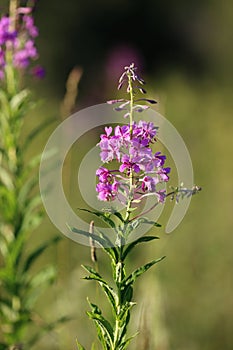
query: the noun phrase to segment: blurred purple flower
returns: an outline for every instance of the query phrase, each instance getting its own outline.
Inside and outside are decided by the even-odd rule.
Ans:
[[[3,45],[7,43],[8,42],[12,42],[16,39],[17,35],[17,31],[15,30],[12,31],[10,28],[10,21],[9,17],[5,16],[3,16],[0,21],[0,45]]]
[[[127,44],[121,43],[123,44],[119,44],[112,48],[108,55],[105,66],[106,68],[106,72],[107,78],[109,81],[118,80],[116,79],[120,76],[122,69],[120,68],[125,66],[129,63],[127,62],[134,62],[138,66],[143,67],[144,63],[144,59],[142,55],[139,50],[135,47],[127,43]]]
[[[31,36],[33,38],[37,37],[39,34],[38,28],[34,25],[34,20],[32,16],[25,15],[24,17],[23,15],[23,18],[24,26],[27,31],[30,37]]]
[[[38,59],[38,53],[34,41],[39,33],[37,28],[34,23],[34,20],[31,14],[32,9],[29,7],[20,7],[17,11],[18,15],[17,22],[17,26],[18,30],[11,30],[11,20],[8,16],[3,16],[0,20],[0,78],[4,79],[5,53],[8,47],[12,47],[13,58],[12,63],[16,68],[23,69],[27,68],[32,60]],[[36,76],[40,78],[44,78],[45,72],[42,67],[38,66],[30,71]],[[20,16],[21,13],[24,16]]]
[[[46,74],[45,70],[42,66],[38,65],[34,67],[31,70],[32,75],[37,78],[39,79],[43,79],[44,78]]]
[[[24,68],[28,67],[29,63],[30,65],[30,60],[33,59],[37,58],[38,55],[36,47],[34,45],[34,41],[32,40],[28,40],[24,45],[23,49],[17,50],[14,55],[14,60],[13,60],[15,67]]]

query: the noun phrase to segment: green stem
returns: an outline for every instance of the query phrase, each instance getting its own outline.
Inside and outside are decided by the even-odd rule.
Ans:
[[[9,96],[13,96],[16,94],[17,90],[17,80],[15,77],[15,70],[13,64],[13,49],[12,45],[7,45],[6,50],[6,65],[5,69],[6,81],[7,93],[8,91]],[[18,0],[11,0],[9,6],[10,26],[10,30],[13,31],[16,29],[17,23],[17,16]]]
[[[134,99],[134,95],[132,82],[132,78],[130,74],[128,74],[129,93],[130,95],[130,136],[132,139],[133,125],[133,113]],[[126,212],[125,222],[127,222],[129,220],[130,216],[130,211],[133,198],[133,173],[132,169],[130,169],[129,180],[130,180],[129,187],[129,197],[127,205]]]
[[[18,5],[18,0],[11,0],[9,6],[9,12],[11,20],[10,28],[13,32],[16,28],[17,11]]]
[[[133,112],[134,98],[134,94],[133,90],[132,79],[130,74],[128,74],[128,82],[130,98],[130,134],[132,138],[133,117]]]
[[[123,247],[119,247],[119,260],[116,264],[115,269],[115,281],[117,289],[117,296],[118,296],[117,300],[116,309],[117,311],[115,321],[115,326],[113,346],[112,350],[117,350],[119,345],[120,339],[120,333],[121,329],[120,322],[121,322],[120,317],[123,305],[124,305],[123,301],[122,288],[122,281],[124,280],[125,276],[125,272],[124,263],[121,258],[123,249],[121,248]]]

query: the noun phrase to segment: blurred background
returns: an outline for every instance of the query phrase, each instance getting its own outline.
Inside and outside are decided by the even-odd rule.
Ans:
[[[133,312],[133,327],[140,329],[140,334],[129,349],[146,350],[231,350],[233,346],[233,190],[232,182],[233,166],[232,158],[233,134],[232,112],[233,62],[233,2],[210,0],[171,1],[151,0],[87,0],[51,1],[39,0],[36,7],[35,16],[40,33],[37,43],[40,54],[40,63],[46,68],[46,78],[39,82],[30,81],[38,99],[43,101],[35,116],[28,118],[28,130],[48,117],[54,121],[30,152],[42,150],[51,132],[71,112],[120,96],[116,90],[117,80],[124,66],[134,61],[147,83],[148,96],[156,98],[158,102],[156,109],[176,127],[188,147],[193,163],[196,184],[202,187],[203,191],[193,198],[187,214],[177,229],[169,235],[164,232],[168,212],[163,213],[159,221],[164,227],[150,232],[160,236],[160,241],[139,248],[130,261],[131,268],[165,254],[167,258],[139,280],[135,293],[135,300],[139,303]],[[90,249],[80,245],[64,237],[57,249],[51,249],[41,264],[53,260],[58,269],[58,281],[38,304],[38,311],[48,321],[66,314],[72,315],[74,319],[43,339],[34,349],[75,349],[75,337],[89,349],[94,338],[94,326],[84,313],[88,306],[86,299],[87,294],[94,301],[103,299],[101,292],[97,292],[95,286],[81,279],[84,275],[80,265],[90,263]],[[82,199],[73,190],[77,174],[72,174],[84,153],[88,137],[78,151],[74,149],[64,171],[64,184],[67,196],[75,209],[79,206]],[[32,237],[31,244],[39,242],[58,231],[47,218],[41,227]],[[106,261],[101,251],[97,251],[100,271],[104,271]],[[97,144],[99,136],[94,133],[90,136]],[[75,88],[78,83],[77,99],[74,107]],[[6,6],[3,0],[1,11]],[[69,84],[65,86],[70,75]]]

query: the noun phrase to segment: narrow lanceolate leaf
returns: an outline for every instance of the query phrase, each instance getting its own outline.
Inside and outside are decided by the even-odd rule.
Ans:
[[[113,332],[112,328],[110,324],[103,316],[98,314],[94,314],[90,312],[87,312],[87,314],[90,318],[90,319],[94,320],[96,324],[100,329],[103,335],[104,340],[107,342],[110,347],[110,349],[113,341]]]
[[[128,277],[124,282],[124,283],[126,286],[130,284],[134,283],[135,280],[141,275],[145,272],[151,267],[159,262],[165,258],[165,256],[164,256],[160,258],[152,261],[142,266],[137,269],[131,274]]]
[[[121,222],[125,222],[123,217],[122,214],[112,207],[113,208],[104,209],[104,213],[110,213],[108,214],[113,215],[119,218]]]
[[[0,252],[4,259],[6,259],[9,253],[9,250],[8,243],[5,237],[0,234]]]
[[[33,288],[38,288],[40,289],[42,285],[49,284],[54,281],[54,280],[56,276],[56,271],[54,267],[52,266],[47,266],[42,269],[35,275],[31,278],[30,285]]]
[[[0,166],[0,183],[2,183],[8,190],[12,190],[13,188],[13,182],[10,175],[7,171],[7,170]]]
[[[90,238],[90,237],[102,247],[104,248],[106,244],[105,240],[102,238],[94,234],[89,235],[91,234],[90,233],[86,231],[78,229],[79,228],[72,227],[67,224],[68,228],[74,233],[77,233],[89,238]]]
[[[111,348],[114,336],[113,331],[111,324],[102,316],[102,315],[100,310],[97,305],[94,304],[89,302],[90,306],[91,306],[92,310],[91,312],[87,312],[87,315],[93,320],[94,320],[98,328],[100,328],[101,332],[102,332],[103,336],[108,343]]]
[[[138,244],[140,243],[147,242],[157,239],[159,239],[159,237],[155,236],[144,236],[138,239],[126,246],[126,247],[122,255],[122,261],[124,261],[127,256],[132,249]]]
[[[102,289],[105,293],[112,307],[114,313],[115,315],[117,311],[116,308],[117,296],[114,291],[108,284],[93,268],[86,265],[82,265],[83,268],[90,273],[90,276],[85,277],[84,279],[89,280],[96,280],[100,285]]]
[[[112,242],[107,235],[106,235],[101,231],[97,230],[98,233],[99,231],[100,237],[102,237],[105,241],[107,246],[103,247],[107,254],[111,256],[112,260],[116,262],[119,260],[119,255],[117,250],[114,246]]]
[[[19,94],[14,95],[10,102],[10,105],[13,113],[20,109],[20,108],[28,97],[30,92],[26,89],[23,90],[18,93]]]
[[[136,229],[139,225],[143,224],[147,224],[152,225],[157,227],[161,227],[161,224],[158,223],[145,217],[140,217],[136,219],[135,219],[131,221],[130,220],[130,224],[132,228],[132,229]]]
[[[111,228],[115,228],[116,226],[114,221],[108,217],[111,215],[107,212],[92,211],[90,210],[81,208],[77,208],[80,209],[78,210],[85,211],[94,215],[98,217],[103,221],[108,224]]]
[[[85,348],[79,343],[77,339],[76,338],[76,342],[77,348],[79,350],[85,350]]]
[[[32,190],[33,190],[38,183],[38,178],[37,176],[33,176],[33,177],[26,181],[19,191],[18,198],[17,198],[19,206],[21,210],[24,210],[28,201],[28,199]]]
[[[120,343],[122,344],[119,345],[119,350],[123,350],[127,349],[128,346],[132,339],[136,337],[134,336],[137,336],[138,333],[136,333],[136,334],[130,337],[124,341]]]
[[[106,284],[102,284],[101,286],[103,290],[107,296],[108,299],[112,307],[112,309],[115,315],[117,312],[117,308],[116,303],[117,305],[117,296],[113,290],[110,286]]]
[[[98,272],[93,268],[87,265],[82,265],[82,266],[85,270],[91,274],[95,275],[97,277],[101,278],[102,280],[102,278]]]
[[[98,243],[107,253],[111,258],[112,260],[117,261],[118,259],[118,255],[117,251],[115,247],[110,247],[113,245],[111,241],[102,233],[101,232],[102,237],[99,236],[95,234],[90,234],[89,232],[78,229],[74,227],[72,227],[67,224],[68,227],[72,232],[77,233],[89,238],[91,237],[93,240],[94,241]]]

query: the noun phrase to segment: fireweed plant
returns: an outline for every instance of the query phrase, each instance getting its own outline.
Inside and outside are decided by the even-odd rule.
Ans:
[[[125,112],[124,117],[129,120],[125,125],[113,127],[105,127],[105,131],[101,136],[98,145],[100,149],[100,157],[103,164],[96,172],[98,181],[96,188],[99,201],[110,202],[118,200],[124,209],[119,212],[112,208],[101,211],[82,210],[89,212],[101,219],[114,230],[116,239],[113,243],[110,238],[98,229],[94,229],[94,220],[90,225],[90,233],[74,228],[69,228],[74,232],[89,237],[92,248],[92,260],[96,261],[95,245],[101,246],[110,258],[112,269],[113,285],[109,284],[96,269],[90,266],[82,266],[89,273],[84,279],[97,281],[104,292],[111,307],[113,316],[112,320],[107,320],[97,305],[89,301],[91,310],[86,313],[95,323],[98,336],[104,350],[125,350],[135,335],[127,337],[127,329],[130,319],[130,313],[135,303],[133,299],[133,286],[138,277],[154,265],[163,260],[164,256],[139,267],[131,273],[127,274],[125,266],[127,257],[138,244],[158,239],[158,236],[143,236],[132,241],[132,235],[135,229],[143,224],[147,224],[159,227],[158,223],[148,219],[145,215],[160,203],[164,203],[167,196],[177,201],[181,197],[190,196],[201,190],[196,186],[191,189],[180,187],[172,188],[170,193],[160,187],[169,181],[170,167],[165,166],[166,156],[152,150],[152,145],[156,144],[156,137],[158,129],[153,123],[141,120],[137,124],[134,120],[134,113],[140,113],[149,108],[148,104],[155,104],[156,101],[142,97],[138,97],[138,93],[146,94],[144,87],[145,82],[138,74],[135,65],[127,66],[119,80],[118,90],[125,86],[130,99],[120,99],[107,102],[112,105],[116,105],[115,110]],[[149,196],[154,199],[154,204],[147,210],[139,214],[135,213],[144,198]],[[78,350],[86,349],[77,341]],[[113,163],[113,171],[107,166]]]
[[[46,286],[50,285],[54,280],[56,273],[54,266],[50,265],[45,266],[37,272],[33,272],[32,267],[35,262],[48,247],[58,242],[58,238],[54,237],[41,245],[29,249],[28,242],[34,229],[38,227],[43,217],[40,196],[37,191],[38,176],[37,169],[40,159],[40,154],[30,159],[25,159],[25,154],[32,141],[41,131],[46,126],[41,124],[25,137],[21,137],[26,115],[35,107],[30,90],[23,87],[23,76],[28,73],[33,73],[40,77],[44,76],[44,69],[34,63],[39,56],[34,42],[38,34],[38,30],[34,23],[31,6],[21,7],[16,0],[11,0],[9,6],[9,14],[1,17],[0,22],[0,165],[0,349],[29,349],[44,333],[53,329],[58,322],[62,322],[62,319],[47,325],[35,310],[34,306],[39,296]]]

